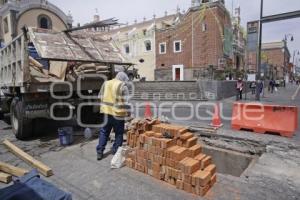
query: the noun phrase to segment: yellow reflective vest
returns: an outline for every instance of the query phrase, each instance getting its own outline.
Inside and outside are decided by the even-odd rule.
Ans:
[[[125,84],[123,82],[116,79],[114,79],[104,83],[101,90],[100,96],[101,104],[100,109],[100,113],[108,114],[114,116],[120,117],[124,117],[127,116],[127,112],[125,104],[125,100],[123,95],[122,92],[122,88]]]

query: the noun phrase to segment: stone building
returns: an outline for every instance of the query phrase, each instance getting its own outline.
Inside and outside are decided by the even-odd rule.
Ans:
[[[265,76],[271,78],[282,79],[289,75],[288,69],[290,61],[290,57],[291,57],[289,50],[287,46],[286,41],[278,41],[280,42],[263,43],[262,46],[262,72],[264,72]]]
[[[231,17],[222,0],[217,1],[209,0],[192,0],[192,6],[185,15],[180,18],[180,22],[170,27],[165,27],[156,31],[156,65],[155,76],[156,80],[194,80],[204,76],[210,71],[215,72],[224,70],[231,60],[232,63],[232,28]]]
[[[55,31],[61,31],[66,29],[72,26],[72,18],[70,15],[66,15],[63,11],[51,3],[46,0],[0,0],[0,39],[4,44],[9,42],[21,32],[21,28],[25,25],[29,27],[36,27],[46,29],[51,29]]]
[[[265,78],[284,79],[288,73],[288,68],[291,55],[290,54],[286,41],[282,41],[266,43],[262,43],[261,64],[261,71]],[[257,73],[257,57],[258,41],[259,25],[258,21],[252,21],[248,22],[247,29],[247,44],[246,63],[247,73]]]
[[[241,25],[241,21],[240,12],[241,12],[240,7],[235,9],[235,14],[232,21],[233,31],[233,53],[232,64],[233,68],[239,71],[244,70],[245,70],[245,56],[246,44],[245,33]]]
[[[163,28],[168,27],[174,24],[181,15],[179,11],[175,14],[169,15],[165,11],[165,16],[158,18],[154,15],[152,19],[148,20],[146,18],[141,22],[136,21],[130,25],[126,24],[125,26],[113,28],[112,26],[109,30],[97,30],[99,35],[106,35],[106,37],[111,38],[119,49],[120,49],[130,62],[134,63],[136,68],[139,70],[138,72],[141,78],[145,77],[147,81],[153,81],[154,79],[155,61],[156,57],[155,52],[156,52],[155,41],[155,30]]]

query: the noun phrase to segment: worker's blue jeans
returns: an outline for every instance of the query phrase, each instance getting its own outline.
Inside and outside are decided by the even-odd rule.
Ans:
[[[114,154],[123,143],[124,126],[125,124],[124,120],[118,119],[111,115],[106,115],[107,119],[107,123],[105,124],[103,128],[100,129],[99,138],[99,143],[97,147],[97,153],[103,153],[108,140],[112,129],[114,129],[115,135],[115,141],[112,148],[112,153]]]

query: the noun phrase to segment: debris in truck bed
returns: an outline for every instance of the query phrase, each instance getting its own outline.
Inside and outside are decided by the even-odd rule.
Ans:
[[[4,140],[3,144],[13,153],[20,158],[26,162],[30,165],[37,169],[40,173],[47,177],[54,175],[52,169],[47,166],[43,163],[37,160],[23,151],[19,148],[9,141],[8,140]]]
[[[35,67],[31,65],[30,66],[30,74],[32,78],[44,78],[46,79],[50,77],[46,74],[45,74],[43,70],[38,69]]]
[[[43,65],[36,60],[30,56],[29,57],[29,61],[30,65],[35,67],[41,71],[42,73],[43,71]]]
[[[51,75],[55,77],[60,80],[64,81],[65,79],[66,74],[67,70],[67,62],[51,61],[50,60],[49,75]]]
[[[82,64],[77,67],[74,67],[74,71],[77,75],[86,74],[90,74],[109,73],[109,68],[107,66],[103,66],[94,64]]]
[[[41,58],[45,59],[61,61],[93,62],[98,63],[108,63],[123,64],[128,61],[113,44],[111,40],[105,40],[102,38],[94,38],[87,34],[76,35],[76,34],[62,32],[58,33],[53,31],[47,30],[43,30],[35,28],[28,28],[28,34],[37,52]]]
[[[47,82],[59,82],[60,80],[54,77],[48,75],[48,70],[44,70],[43,68],[43,72],[42,72],[34,67],[32,66],[30,66],[30,73],[31,81],[34,82],[46,83]]]
[[[146,120],[141,120],[132,122],[131,128],[127,133],[127,143],[132,149],[126,160],[126,165],[131,168],[152,176],[157,179],[162,180],[177,187],[175,188],[191,193],[202,196],[206,194],[216,181],[216,166],[212,164],[212,158],[202,153],[202,146],[197,143],[197,138],[184,127],[175,125],[161,123],[158,121],[149,124]]]
[[[14,166],[3,162],[0,162],[0,171],[4,172],[11,175],[19,177],[19,176],[23,176],[29,172],[29,170],[24,169],[17,167]]]

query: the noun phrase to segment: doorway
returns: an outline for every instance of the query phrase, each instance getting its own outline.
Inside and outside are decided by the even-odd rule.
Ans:
[[[173,72],[173,81],[183,81],[184,79],[184,66],[182,65],[173,65],[172,74]]]

